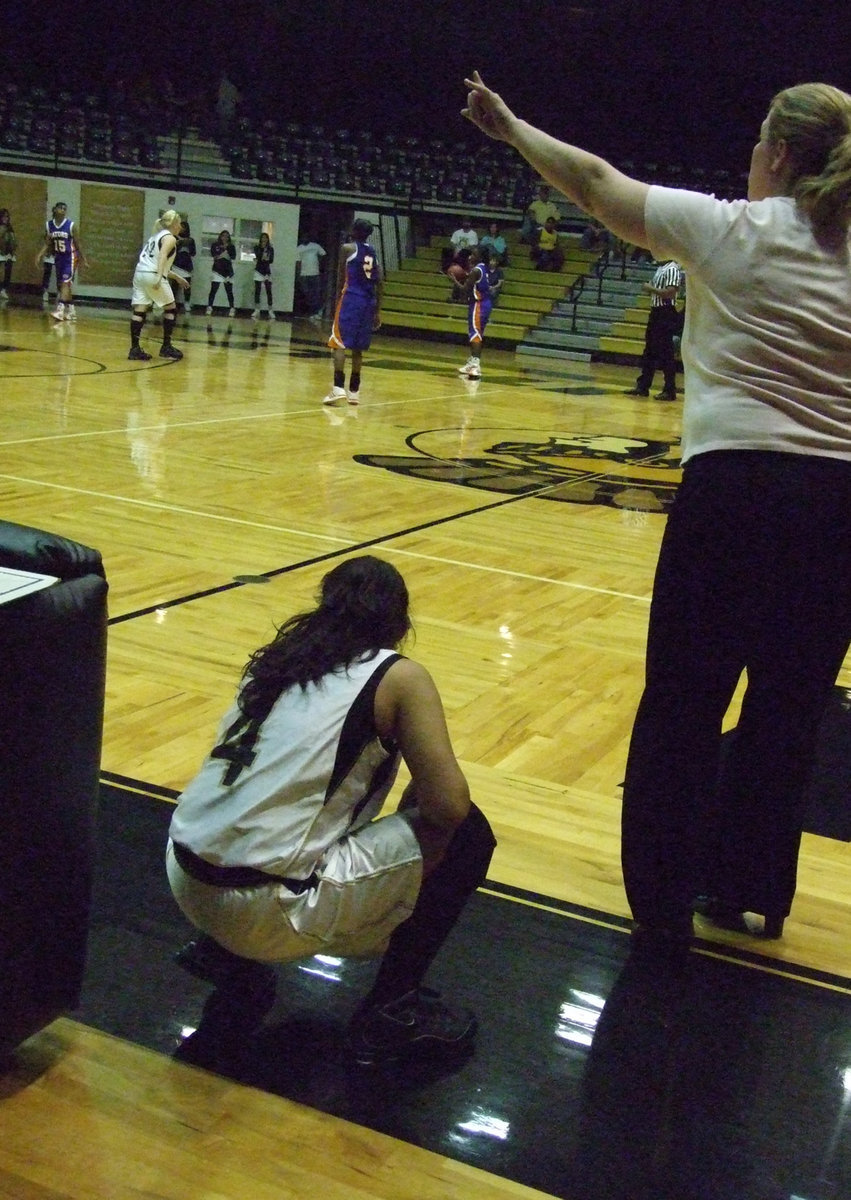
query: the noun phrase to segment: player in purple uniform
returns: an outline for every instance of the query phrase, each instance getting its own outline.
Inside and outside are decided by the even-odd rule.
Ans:
[[[333,352],[334,374],[332,389],[322,403],[335,406],[345,400],[352,405],[358,404],[363,351],[369,348],[372,334],[381,324],[382,276],[375,249],[367,241],[374,227],[369,221],[358,219],[353,223],[349,241],[342,246],[338,274],[338,297],[328,346]],[[348,391],[344,386],[345,372],[345,353],[351,351],[351,368]]]
[[[57,320],[77,320],[73,301],[72,286],[78,264],[87,265],[73,221],[67,215],[67,205],[61,201],[53,206],[51,219],[46,223],[45,242],[36,259],[36,265],[40,265],[47,254],[53,254],[55,261],[56,278],[59,291],[57,307],[51,315]]]
[[[459,374],[471,380],[481,379],[481,350],[485,328],[491,315],[492,303],[491,288],[489,271],[490,261],[490,251],[488,247],[476,246],[471,253],[471,269],[464,285],[464,294],[468,304],[468,334],[471,354],[465,365],[459,369]]]

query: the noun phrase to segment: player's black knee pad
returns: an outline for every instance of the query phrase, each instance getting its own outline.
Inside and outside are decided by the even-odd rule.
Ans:
[[[485,880],[496,844],[496,840],[486,817],[475,804],[471,804],[470,810],[464,821],[457,827],[444,858],[444,862],[451,861],[471,884],[473,888],[480,886]]]

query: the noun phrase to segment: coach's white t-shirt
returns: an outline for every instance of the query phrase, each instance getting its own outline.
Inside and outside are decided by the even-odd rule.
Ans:
[[[645,213],[650,248],[657,258],[675,258],[685,269],[687,285],[686,321],[682,346],[685,380],[682,460],[718,449],[749,449],[796,452],[851,459],[851,264],[848,245],[832,255],[818,246],[808,222],[791,197],[774,197],[759,201],[720,201],[709,195],[653,186],[649,189]]]

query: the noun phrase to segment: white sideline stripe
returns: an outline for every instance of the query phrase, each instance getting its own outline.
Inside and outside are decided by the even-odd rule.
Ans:
[[[299,416],[314,415],[324,407],[318,401],[316,407],[252,414],[240,414],[174,422],[162,422],[135,427],[132,433],[162,429],[173,430],[230,423],[241,421],[280,420]],[[0,440],[0,447],[34,444],[46,442],[96,437],[126,436],[128,432],[127,425],[118,428],[83,431],[73,433],[65,432],[6,440]],[[361,410],[374,410],[406,404],[447,400],[445,393],[397,400],[368,400],[361,403]],[[457,379],[457,372],[450,378]]]
[[[41,487],[99,499],[181,515],[186,515],[256,529],[262,529],[317,541],[342,545],[350,544],[352,540],[307,532],[289,527],[258,522],[144,500],[136,499],[1,473],[0,479],[30,486]],[[606,588],[593,586],[536,575],[410,551],[388,545],[381,548],[385,552],[436,563],[536,582],[553,584],[560,587],[648,603],[651,598]],[[550,489],[544,488],[538,492],[527,494],[531,497]]]

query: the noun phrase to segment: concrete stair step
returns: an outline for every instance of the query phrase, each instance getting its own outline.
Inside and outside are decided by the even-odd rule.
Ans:
[[[420,297],[403,297],[394,296],[384,299],[382,306],[382,313],[395,312],[408,314],[415,313],[431,316],[453,318],[460,315],[466,322],[467,316],[467,305],[444,298],[431,300]],[[538,323],[539,314],[533,311],[505,307],[499,305],[492,310],[489,327],[496,323],[516,325],[526,328],[534,327]]]
[[[541,347],[581,349],[591,351],[596,350],[600,347],[601,337],[592,333],[576,333],[548,331],[536,328],[530,331],[527,337],[522,340],[524,345],[532,345]]]
[[[556,360],[590,362],[592,358],[591,352],[586,350],[557,347],[539,346],[525,342],[517,346],[516,354],[526,357]]]
[[[459,305],[460,313],[440,316],[427,314],[422,312],[404,312],[382,309],[382,325],[404,331],[418,332],[426,330],[444,337],[450,336],[463,338],[467,331],[466,308]],[[527,326],[492,319],[488,326],[486,335],[488,343],[501,342],[514,345],[523,340],[528,331]]]
[[[600,349],[609,353],[628,355],[632,357],[639,358],[643,352],[644,340],[630,339],[611,336],[602,336],[600,340]]]
[[[608,330],[615,323],[622,320],[624,312],[595,306],[578,306],[576,310],[576,322],[584,321]],[[558,310],[544,315],[541,319],[541,326],[552,328],[563,328],[572,326],[574,316],[572,307],[567,306]]]

